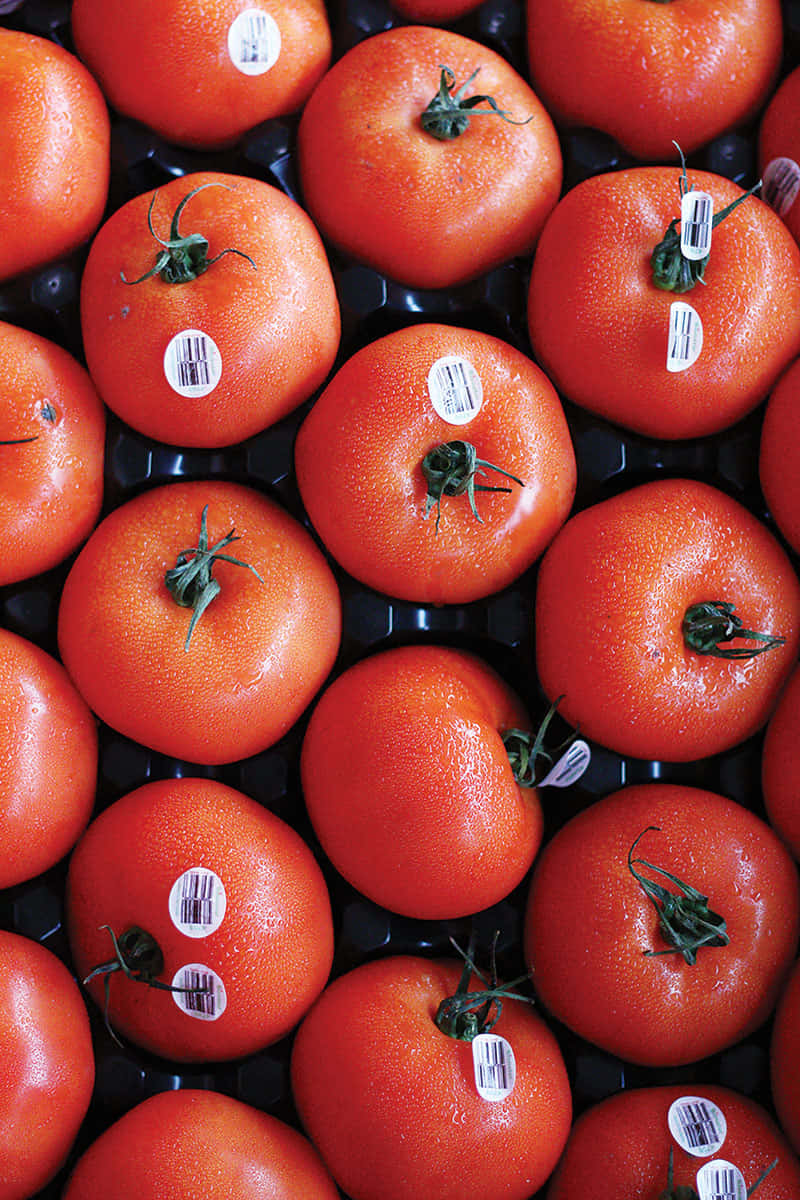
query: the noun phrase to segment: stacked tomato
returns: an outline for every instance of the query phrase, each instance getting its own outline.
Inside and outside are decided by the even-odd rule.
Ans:
[[[349,1200],[493,1200],[800,1196],[799,752],[800,442],[797,425],[800,342],[800,119],[796,110],[800,31],[792,4],[568,0],[354,0],[327,10],[321,0],[28,0],[0,5],[0,860],[0,1198],[347,1196]]]

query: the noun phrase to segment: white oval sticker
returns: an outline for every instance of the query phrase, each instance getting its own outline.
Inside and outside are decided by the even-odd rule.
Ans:
[[[703,343],[703,329],[700,316],[692,306],[682,301],[676,301],[671,303],[668,339],[667,370],[673,373],[685,370],[692,366],[700,355]]]
[[[427,387],[434,410],[448,424],[463,425],[472,420],[480,410],[483,400],[483,389],[479,375],[470,361],[456,354],[441,357],[435,361],[428,372]]]
[[[722,1159],[718,1159],[703,1165],[696,1174],[696,1184],[698,1200],[746,1200],[747,1190],[742,1173],[738,1167]]]
[[[718,1152],[724,1142],[727,1132],[727,1125],[724,1115],[718,1106],[708,1099],[691,1095],[687,1095],[675,1100],[668,1111],[668,1125],[673,1138],[683,1150],[697,1157],[708,1157]]]
[[[713,216],[713,200],[710,193],[691,190],[683,194],[681,206],[681,252],[688,260],[699,261],[706,257],[710,252]]]
[[[217,930],[221,924],[226,911],[226,893],[221,878],[214,872],[204,867],[193,867],[181,874],[175,881],[171,889],[168,902],[170,917],[179,931],[192,938],[204,938]]]
[[[512,1047],[506,1039],[490,1033],[476,1035],[472,1042],[473,1061],[476,1089],[483,1099],[492,1102],[503,1100],[512,1092],[516,1078],[516,1065]]]
[[[229,56],[235,67],[244,74],[253,76],[263,74],[273,66],[279,57],[281,48],[281,37],[279,27],[271,15],[258,8],[250,8],[239,14],[234,20],[229,28],[227,41]]]
[[[210,968],[203,964],[191,963],[183,966],[177,970],[170,984],[175,990],[171,993],[178,1008],[187,1015],[200,1020],[213,1021],[219,1018],[225,1010],[227,1001],[224,985],[220,977]]]
[[[787,157],[781,157],[771,160],[764,170],[761,197],[781,217],[785,217],[793,205],[800,190],[800,167],[795,160]]]
[[[571,743],[569,747],[539,783],[536,787],[568,787],[575,783],[585,772],[591,760],[591,750],[587,743],[580,738]]]
[[[212,392],[219,382],[222,372],[221,354],[215,342],[208,334],[196,329],[186,329],[173,336],[165,350],[163,364],[164,372],[169,385],[180,395],[189,398],[202,397]]]

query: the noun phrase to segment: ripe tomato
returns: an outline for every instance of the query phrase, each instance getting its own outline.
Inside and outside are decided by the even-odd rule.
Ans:
[[[340,330],[339,307],[321,238],[299,206],[276,188],[255,179],[209,172],[184,176],[128,202],[105,223],[92,244],[81,286],[81,321],[88,367],[103,400],[131,426],[157,440],[191,446],[222,446],[246,439],[287,414],[323,383],[337,352]],[[164,264],[164,273],[144,278],[164,252],[148,227],[151,203],[153,228],[160,239],[186,236],[188,244]],[[174,216],[185,199],[186,209]]]
[[[571,1099],[565,1068],[556,1040],[539,1017],[519,1000],[505,1000],[494,1031],[510,1043],[516,1063],[516,1083],[507,1097],[488,1101],[477,1093],[472,1045],[442,1031],[435,1022],[438,1006],[457,991],[460,969],[456,963],[409,957],[392,957],[364,964],[330,984],[301,1025],[295,1039],[291,1065],[294,1096],[303,1124],[340,1186],[355,1200],[416,1200],[423,1196],[446,1200],[526,1200],[549,1176],[567,1139],[571,1116]],[[471,990],[480,993],[483,985],[472,983]]]
[[[552,384],[529,359],[500,340],[478,332],[425,323],[400,330],[361,349],[334,376],[300,428],[295,447],[297,482],[311,520],[331,554],[358,580],[393,596],[425,603],[464,603],[502,589],[518,577],[541,553],[568,515],[576,487],[575,458],[564,414]],[[452,468],[460,494],[442,490]],[[480,461],[473,476],[465,460],[470,453]],[[470,479],[476,488],[474,515],[467,489]],[[483,495],[481,487],[504,489]]]
[[[767,1112],[753,1101],[722,1086],[689,1084],[636,1088],[608,1098],[582,1114],[574,1126],[564,1154],[548,1189],[547,1200],[605,1200],[610,1195],[632,1200],[654,1200],[675,1194],[666,1190],[672,1152],[674,1186],[695,1189],[697,1172],[706,1163],[723,1160],[739,1168],[749,1189],[777,1158],[777,1165],[757,1187],[757,1200],[792,1200],[800,1194],[800,1166]],[[723,1144],[715,1151],[718,1142],[717,1111],[723,1115],[725,1132]],[[674,1119],[680,1140],[672,1136],[667,1117],[673,1104]]]
[[[235,1099],[214,1091],[183,1090],[161,1092],[132,1108],[93,1143],[75,1166],[62,1200],[125,1200],[134,1195],[140,1200],[197,1200],[231,1200],[336,1200],[339,1194],[315,1150],[302,1135],[277,1119]]]
[[[334,866],[361,892],[392,911],[423,919],[446,919],[481,911],[502,899],[520,882],[530,866],[542,837],[542,815],[536,790],[517,784],[501,734],[511,729],[530,729],[530,721],[519,699],[495,672],[473,655],[441,647],[419,646],[394,649],[367,658],[345,672],[323,694],[314,711],[304,739],[301,763],[304,796],[315,831]]]
[[[525,955],[541,1000],[555,1017],[586,1039],[628,1061],[651,1066],[670,1066],[694,1062],[733,1044],[757,1028],[770,1014],[795,953],[800,907],[797,870],[773,831],[750,811],[718,794],[680,785],[652,784],[625,788],[588,807],[564,825],[543,850],[534,869],[526,916]],[[708,907],[672,915],[671,923],[681,937],[670,938],[660,915],[674,900],[647,895],[640,878],[676,897],[694,889],[708,899]],[[722,919],[725,934],[716,935]]]
[[[611,134],[634,156],[644,159],[673,158],[675,141],[688,153],[751,117],[765,101],[779,68],[782,49],[782,15],[779,0],[745,0],[735,3],[714,4],[701,0],[680,4],[630,3],[622,0],[529,0],[527,7],[528,52],[532,78],[549,110],[570,124],[589,125]]]
[[[0,161],[4,164],[0,181],[0,282],[72,252],[92,235],[102,217],[107,198],[110,164],[110,122],[102,94],[94,79],[75,57],[47,39],[0,28],[0,94],[4,98],[0,123]]]
[[[323,233],[344,251],[400,281],[416,287],[441,288],[458,284],[518,255],[528,254],[560,192],[562,168],[559,144],[551,120],[525,81],[498,54],[460,35],[423,26],[405,26],[363,40],[339,59],[313,92],[303,112],[298,135],[299,168],[306,205]],[[510,120],[491,113],[487,104],[442,115],[450,141],[423,128],[421,117],[435,97],[449,110],[457,107],[463,91],[466,106],[478,96],[490,96]],[[457,135],[452,132],[455,122],[463,127]]]
[[[25,330],[0,321],[0,521],[4,550],[0,563],[0,585],[16,582],[50,569],[73,552],[88,535],[99,517],[102,502],[105,428],[105,411],[84,369],[60,347]]]
[[[34,877],[58,862],[71,848],[88,822],[94,804],[97,772],[97,735],[94,719],[60,664],[33,643],[0,629],[0,758],[3,765],[0,781],[0,888],[9,887]]]
[[[765,411],[762,428],[759,461],[759,474],[761,486],[772,516],[783,534],[794,550],[800,553],[800,447],[796,433],[800,408],[800,362],[795,362],[783,375],[769,398]]]
[[[764,742],[762,765],[762,788],[768,819],[796,859],[800,859],[800,743],[800,670],[795,668],[780,696],[777,706],[770,720]]]
[[[88,1018],[80,992],[65,966],[46,947],[13,933],[0,929],[0,1079],[0,1199],[5,1200],[26,1200],[46,1185],[65,1161],[89,1106],[94,1082],[94,1059]]]
[[[595,176],[569,190],[548,221],[534,259],[529,296],[529,331],[536,356],[561,392],[578,404],[633,431],[664,439],[698,437],[719,431],[736,422],[763,400],[782,370],[800,351],[800,251],[776,214],[753,196],[744,200],[715,226],[703,284],[681,293],[666,290],[667,263],[663,263],[657,287],[650,258],[681,211],[682,172],[678,168],[644,167]],[[689,186],[712,197],[715,215],[745,193],[727,179],[693,170],[688,174]],[[686,274],[686,262],[673,231],[668,259]],[[695,317],[679,308],[671,318],[672,304],[689,304]],[[681,321],[676,336],[671,333],[671,320]]]
[[[152,782],[122,797],[95,819],[77,845],[70,862],[66,896],[69,935],[76,968],[84,980],[106,964],[114,968],[96,973],[88,986],[94,1001],[107,1010],[110,1027],[151,1052],[183,1062],[230,1059],[254,1052],[284,1036],[300,1019],[328,980],[333,948],[332,918],[326,885],[311,851],[293,829],[247,796],[214,780],[185,778]],[[147,977],[144,982],[127,974],[120,962]],[[112,932],[122,950],[117,959]]]
[[[194,762],[222,763],[253,755],[277,741],[301,714],[328,674],[338,651],[341,623],[339,592],[325,560],[305,530],[273,502],[248,488],[215,480],[173,484],[148,491],[113,511],[97,528],[72,567],[61,596],[58,637],[61,659],[90,707],[112,727],[150,748]],[[224,546],[233,530],[237,563],[226,561]],[[195,608],[192,617],[176,596]],[[173,593],[164,582],[168,571]]]
[[[773,1099],[780,1123],[796,1152],[800,1155],[800,963],[796,963],[778,1003],[773,1025],[771,1045],[771,1079]]]
[[[796,240],[800,242],[800,203],[796,200],[800,185],[800,68],[797,68],[785,77],[764,111],[759,131],[758,147],[759,169],[764,182],[762,195],[778,213]]]
[[[540,681],[549,698],[563,697],[558,712],[584,735],[623,755],[679,762],[720,753],[755,733],[766,721],[797,655],[800,638],[800,585],[784,551],[764,526],[738,503],[708,484],[686,480],[659,480],[629,490],[577,514],[563,528],[544,557],[540,568],[536,605],[536,657]],[[696,606],[717,605],[717,615],[706,617]],[[786,639],[782,644],[759,640],[753,634]]]
[[[199,0],[105,0],[101,6],[93,0],[73,0],[72,29],[77,49],[99,82],[115,109],[148,125],[170,141],[206,149],[232,144],[248,129],[265,120],[298,110],[329,64],[332,38],[322,0]]]

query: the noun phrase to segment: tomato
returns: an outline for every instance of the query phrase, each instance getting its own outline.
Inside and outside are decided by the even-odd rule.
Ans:
[[[750,737],[766,722],[797,656],[800,637],[800,584],[784,551],[766,528],[732,498],[704,483],[678,479],[659,480],[631,489],[580,512],[565,525],[544,557],[539,572],[535,619],[537,669],[544,691],[552,700],[563,695],[558,712],[587,737],[625,756],[680,762],[716,754]]]
[[[773,1101],[782,1127],[796,1152],[800,1154],[800,965],[796,962],[778,1004],[773,1025],[771,1044],[771,1080]]]
[[[440,1003],[455,994],[461,970],[457,963],[398,956],[367,963],[340,977],[328,987],[296,1033],[291,1064],[293,1093],[303,1124],[340,1186],[355,1200],[416,1200],[423,1196],[449,1200],[526,1200],[549,1176],[566,1141],[571,1117],[571,1098],[564,1064],[556,1041],[542,1020],[519,1000],[502,1000],[502,1013],[493,1030],[511,1045],[516,1063],[516,1083],[507,1097],[488,1101],[477,1093],[472,1045],[442,1031],[434,1021]],[[471,991],[480,992],[483,985],[472,983]]]
[[[303,112],[298,135],[298,157],[304,201],[320,230],[345,252],[404,283],[423,288],[451,287],[532,249],[545,218],[558,199],[562,173],[560,147],[550,118],[524,80],[495,52],[455,33],[419,26],[405,26],[365,39],[342,56],[316,87]],[[448,127],[448,141],[422,127],[421,116],[436,96],[443,108],[436,120]],[[457,97],[468,104],[478,96],[490,96],[510,120],[490,113],[488,104],[459,111]]]
[[[567,1147],[547,1193],[547,1200],[602,1200],[611,1195],[629,1200],[656,1200],[665,1197],[672,1153],[674,1187],[695,1188],[698,1170],[708,1163],[722,1160],[741,1170],[747,1188],[752,1188],[763,1172],[777,1159],[777,1164],[757,1187],[757,1200],[791,1200],[800,1194],[800,1166],[767,1112],[752,1100],[722,1086],[691,1083],[631,1089],[606,1099],[581,1115],[573,1129]],[[724,1121],[724,1140],[717,1151],[716,1123],[720,1112]],[[676,1129],[683,1132],[679,1141],[672,1134],[667,1120],[672,1104]]]
[[[105,427],[105,412],[86,372],[67,352],[48,340],[0,321],[0,520],[4,549],[0,564],[0,585],[14,583],[50,569],[76,550],[97,522],[102,504]]]
[[[651,784],[625,788],[591,805],[569,821],[547,844],[534,868],[525,924],[525,955],[541,1001],[553,1015],[585,1039],[630,1062],[661,1067],[694,1062],[733,1044],[757,1028],[771,1013],[796,950],[800,896],[795,864],[772,830],[749,810],[715,793],[681,785]],[[663,906],[675,903],[667,894],[651,896],[640,878],[672,895],[694,898],[688,888],[709,899],[694,918],[685,900],[672,918]],[[667,933],[668,920],[676,934]]]
[[[800,859],[800,805],[797,800],[800,795],[800,746],[797,741],[800,730],[800,671],[796,667],[780,696],[778,703],[768,725],[764,743],[762,763],[762,783],[765,806],[769,820],[796,859]]]
[[[3,768],[0,777],[0,888],[9,887],[34,877],[58,862],[71,848],[89,820],[94,803],[97,771],[97,733],[92,715],[60,664],[36,645],[5,630],[0,630],[0,762]]]
[[[705,285],[688,286],[703,266],[700,259],[691,273],[674,231],[669,236],[671,246],[661,251],[657,287],[651,259],[673,222],[681,215],[681,191],[688,188],[711,195],[716,216],[745,193],[720,176],[692,170],[686,183],[679,168],[643,167],[596,176],[569,190],[548,220],[534,259],[528,306],[529,331],[536,356],[561,392],[576,403],[628,429],[662,439],[698,437],[717,432],[739,420],[764,399],[780,373],[800,351],[800,251],[776,214],[753,196],[744,200],[715,226],[704,276]],[[696,316],[682,312],[679,337],[670,337],[672,304],[688,304]],[[679,276],[675,292],[667,287],[673,267]]]
[[[759,169],[764,182],[762,195],[778,213],[796,240],[800,241],[800,203],[796,202],[800,178],[800,68],[796,68],[785,77],[767,105],[760,124],[758,139]]]
[[[248,488],[218,481],[173,483],[144,493],[111,512],[92,534],[69,573],[60,599],[58,635],[61,658],[81,694],[102,720],[145,746],[193,762],[222,763],[253,755],[277,741],[301,714],[323,682],[337,654],[341,628],[339,591],[324,558],[303,528],[273,502]],[[225,561],[229,539],[238,562]]]
[[[336,560],[361,582],[394,596],[426,603],[464,603],[497,591],[512,582],[539,556],[569,513],[576,486],[575,458],[564,414],[551,383],[529,359],[502,341],[482,333],[426,323],[397,331],[361,349],[339,369],[301,426],[295,446],[295,466],[301,497],[318,533]],[[474,509],[470,501],[469,486],[475,486]],[[447,484],[451,468],[457,483]]]
[[[26,1200],[46,1185],[65,1161],[89,1106],[94,1082],[94,1059],[88,1017],[79,990],[65,966],[45,947],[9,931],[0,930],[0,1079],[0,1199],[5,1200]]]
[[[249,1054],[283,1037],[300,1019],[328,980],[333,948],[332,920],[327,888],[311,851],[293,829],[246,795],[211,779],[181,778],[148,783],[116,801],[91,823],[71,856],[66,896],[69,936],[76,967],[98,1005],[105,1010],[112,1030],[154,1053],[183,1062],[229,1059]],[[144,973],[145,980],[130,977],[123,965]],[[121,949],[117,958],[112,932]]]
[[[391,0],[392,7],[407,20],[426,25],[444,25],[457,20],[476,9],[482,4],[484,0]]]
[[[184,176],[128,202],[105,223],[92,244],[81,285],[81,322],[88,367],[103,400],[131,426],[157,440],[189,446],[224,446],[247,438],[286,415],[323,383],[338,349],[340,326],[338,302],[325,252],[311,221],[293,200],[264,182],[239,176],[205,172]],[[176,249],[162,271],[145,278],[164,252],[148,227],[150,220],[157,238],[187,237],[187,247]]]
[[[312,1146],[298,1133],[276,1118],[218,1092],[191,1089],[161,1092],[134,1107],[102,1134],[79,1160],[63,1195],[63,1200],[125,1200],[134,1194],[141,1200],[195,1200],[199,1195],[205,1200],[297,1200],[336,1200],[338,1192]]]
[[[232,144],[246,131],[262,121],[298,110],[329,63],[332,38],[322,0],[192,0],[105,0],[101,6],[90,0],[73,0],[72,30],[78,52],[100,83],[111,104],[122,114],[136,118],[172,142],[206,149]]]
[[[800,363],[795,362],[780,379],[769,399],[765,410],[762,428],[759,459],[759,475],[761,486],[772,516],[783,534],[794,550],[800,553],[800,451],[796,435],[798,412],[800,408]]]
[[[764,102],[776,77],[782,54],[782,12],[778,0],[740,0],[719,4],[698,0],[677,4],[622,0],[529,0],[527,7],[528,53],[533,84],[550,110],[569,124],[589,125],[609,133],[638,159],[674,158],[676,141],[688,153],[753,116]]]
[[[75,57],[48,39],[0,28],[0,94],[4,98],[0,126],[0,159],[4,166],[0,183],[0,282],[72,252],[90,237],[100,223],[106,203],[110,168],[110,122],[100,89],[88,71]]]
[[[542,837],[542,814],[535,789],[518,785],[501,735],[510,729],[530,729],[530,720],[516,695],[485,663],[470,654],[437,646],[411,646],[378,653],[351,667],[324,692],[312,715],[302,747],[301,768],[305,801],[318,838],[337,869],[361,892],[392,911],[423,919],[446,919],[479,911],[501,900],[520,882],[530,866]]]

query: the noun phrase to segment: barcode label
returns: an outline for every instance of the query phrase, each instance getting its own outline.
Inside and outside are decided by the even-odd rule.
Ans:
[[[505,1099],[512,1092],[516,1078],[516,1065],[512,1048],[506,1039],[489,1033],[476,1036],[472,1042],[473,1062],[476,1088],[480,1096],[485,1100],[493,1102]]]
[[[780,217],[785,217],[793,205],[800,190],[800,167],[792,158],[781,157],[771,160],[766,167],[763,174],[761,197]]]
[[[682,301],[674,301],[670,307],[667,361],[667,370],[674,373],[688,369],[696,362],[702,349],[703,339],[703,330],[700,316],[692,306]]]
[[[699,1170],[696,1177],[696,1185],[699,1200],[746,1200],[747,1192],[743,1176],[739,1168],[724,1160],[715,1160],[703,1165]]]
[[[706,1099],[694,1096],[684,1096],[673,1102],[668,1113],[668,1124],[671,1134],[682,1149],[698,1157],[705,1157],[717,1153],[725,1140],[727,1127],[724,1115],[717,1105]]]
[[[472,363],[460,356],[452,355],[438,358],[430,368],[427,379],[428,392],[435,412],[448,424],[463,425],[472,420],[479,411],[483,402],[483,390],[480,378]]]
[[[588,767],[591,757],[591,750],[585,741],[578,739],[572,743],[566,751],[539,783],[538,787],[554,786],[559,787],[567,787],[572,785],[582,776]]]
[[[214,872],[204,867],[194,867],[180,874],[171,887],[168,904],[170,916],[178,930],[190,937],[203,938],[216,931],[222,923],[226,908],[226,894],[222,879]]]
[[[278,59],[281,47],[281,37],[279,28],[272,16],[259,8],[250,8],[239,14],[234,20],[229,28],[227,41],[229,57],[239,71],[247,75],[261,75],[270,69]]]
[[[211,1021],[217,1020],[225,1010],[227,1002],[226,992],[221,978],[210,968],[202,964],[192,963],[180,967],[172,979],[172,986],[175,990],[171,993],[175,1003],[186,1015],[200,1020]]]
[[[691,190],[683,194],[681,206],[681,253],[690,260],[701,260],[709,254],[711,244],[713,212],[713,200],[709,193]]]
[[[222,372],[221,355],[216,344],[210,336],[199,330],[188,329],[180,332],[171,339],[165,351],[163,365],[166,378],[170,386],[182,396],[192,398],[209,394],[218,385]]]

